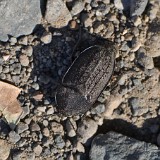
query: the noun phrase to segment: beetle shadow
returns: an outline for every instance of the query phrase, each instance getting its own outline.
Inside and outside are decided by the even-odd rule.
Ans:
[[[160,117],[158,116],[154,118],[152,118],[146,119],[143,123],[141,127],[138,127],[135,125],[122,119],[105,120],[102,126],[100,126],[97,132],[98,133],[106,134],[108,132],[113,131],[119,133],[120,133],[126,136],[131,137],[138,140],[148,142],[146,143],[151,143],[157,145],[157,137],[159,133],[160,129],[158,126],[160,125]],[[154,126],[157,126],[157,128],[154,128]]]

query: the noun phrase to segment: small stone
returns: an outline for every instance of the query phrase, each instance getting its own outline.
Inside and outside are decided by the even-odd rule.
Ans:
[[[44,44],[48,44],[51,43],[52,39],[52,34],[50,32],[46,32],[42,35],[41,40]]]
[[[5,61],[9,60],[10,56],[11,55],[6,55],[8,54],[4,55],[3,56],[4,61]]]
[[[134,24],[135,27],[136,25],[136,27],[142,24],[141,18],[137,16],[132,19]]]
[[[58,28],[65,27],[72,18],[70,13],[64,2],[61,0],[51,1],[53,0],[48,0],[47,3],[46,10],[45,19],[51,24],[52,24],[53,27]]]
[[[28,128],[28,125],[22,122],[21,122],[17,125],[16,130],[18,134],[22,133],[27,130],[28,130],[29,126]]]
[[[79,142],[78,142],[76,146],[77,151],[81,153],[85,153],[85,149],[83,145]]]
[[[43,95],[42,93],[38,92],[36,93],[31,97],[33,98],[37,101],[42,101]]]
[[[7,142],[8,141],[0,139],[0,160],[7,160],[9,156],[11,147]]]
[[[9,134],[9,140],[10,142],[15,144],[16,143],[20,140],[21,137],[19,136],[20,135],[15,132],[16,131],[11,131]]]
[[[30,127],[31,131],[40,131],[40,128],[38,124],[34,122],[32,123],[31,123]]]
[[[46,112],[46,106],[41,106],[43,107],[38,107],[37,110],[41,112]]]
[[[80,142],[84,143],[83,144],[87,142],[96,132],[98,128],[98,127],[97,123],[93,120],[88,118],[89,119],[85,119],[79,123],[77,131],[78,135],[79,137],[80,135]]]
[[[47,115],[52,115],[54,112],[54,108],[52,107],[47,110]]]
[[[43,124],[46,128],[48,125],[48,121],[47,120],[43,120]]]
[[[10,41],[12,45],[16,44],[17,42],[17,38],[13,37],[11,37],[9,41]]]
[[[64,140],[63,140],[62,136],[58,135],[57,137],[56,135],[55,142],[56,146],[61,149],[64,148],[65,144]]]
[[[96,108],[95,106],[91,111],[92,114],[102,114],[105,110],[105,105],[103,104],[98,104],[97,106],[96,104]]]
[[[38,156],[42,153],[42,147],[39,145],[37,145],[33,147],[33,150],[37,157]]]
[[[29,153],[27,155],[27,160],[35,160],[35,153],[33,152]]]
[[[84,8],[84,4],[82,0],[79,0],[75,1],[72,7],[71,13],[72,15],[76,15],[80,13]]]
[[[125,10],[125,11],[130,9],[130,1],[132,0],[114,0],[114,4],[117,9],[121,10]]]
[[[30,57],[31,55],[32,57],[33,52],[33,50],[32,46],[27,46],[26,48],[22,50],[22,54],[23,53]]]
[[[147,5],[148,1],[149,0],[137,0],[139,1],[135,0],[131,0],[130,9],[130,16],[137,16],[141,15],[144,11]]]
[[[54,133],[55,134],[64,134],[63,126],[60,124],[56,122],[52,122],[50,123],[51,129]]]
[[[42,132],[44,136],[49,137],[50,136],[50,132],[48,128],[44,128]]]
[[[25,67],[29,65],[29,57],[28,59],[27,55],[22,54],[24,55],[20,55],[19,59],[22,66],[26,66]]]
[[[70,28],[74,30],[78,29],[78,25],[76,21],[74,20],[70,21],[70,25],[69,23]]]
[[[73,137],[77,134],[76,133],[70,121],[68,120],[66,123],[67,136],[68,135],[69,137]]]
[[[25,37],[20,38],[18,42],[20,44],[27,46],[28,44],[28,40],[27,36],[23,36]]]

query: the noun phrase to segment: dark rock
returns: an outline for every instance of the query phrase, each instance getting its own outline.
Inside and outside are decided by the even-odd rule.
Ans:
[[[139,141],[114,132],[110,132],[104,135],[101,134],[95,137],[95,139],[93,140],[90,152],[90,159],[93,160],[143,160],[158,160],[160,155],[160,151],[159,151],[157,146],[144,142]]]
[[[148,1],[149,0],[131,0],[130,9],[130,16],[137,16],[141,15],[144,11],[147,5]]]

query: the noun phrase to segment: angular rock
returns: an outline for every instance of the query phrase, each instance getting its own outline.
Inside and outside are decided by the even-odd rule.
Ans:
[[[117,9],[122,10],[126,10],[124,11],[129,10],[130,6],[130,4],[131,0],[114,0],[114,4]]]
[[[137,16],[141,15],[144,11],[147,5],[148,1],[149,0],[131,0],[130,9],[130,16]]]
[[[90,152],[90,160],[143,160],[158,160],[160,155],[160,151],[159,151],[157,146],[144,142],[139,141],[135,139],[124,136],[124,135],[113,132],[110,132],[106,134],[105,135],[101,134],[95,137],[92,143],[91,149]]]
[[[28,1],[20,0],[12,0],[12,2],[9,0],[1,0],[0,3],[0,17],[2,17],[4,18],[0,18],[0,40],[3,41],[7,41],[8,39],[8,35],[13,35],[11,36],[17,37],[21,35],[26,35],[31,34],[36,25],[40,23],[41,19],[40,1],[38,0],[26,0]]]
[[[77,132],[80,137],[80,142],[85,143],[95,134],[98,128],[98,125],[94,120],[90,119],[86,119],[84,120],[80,123],[78,127]]]
[[[68,23],[72,18],[70,13],[64,2],[61,0],[54,1],[52,0],[48,0],[47,2],[46,11],[45,18],[52,26],[56,28],[60,28],[66,26]]]
[[[14,86],[4,82],[0,81],[0,112],[1,110],[5,118],[9,124],[11,128],[14,128],[15,126],[19,120],[23,112],[23,111],[18,101],[17,102],[17,97],[21,91],[22,90]]]
[[[0,139],[0,160],[6,160],[9,156],[11,147],[7,142],[7,141]]]

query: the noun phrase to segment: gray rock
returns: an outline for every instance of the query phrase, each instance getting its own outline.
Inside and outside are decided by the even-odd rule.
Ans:
[[[23,54],[21,56],[20,54],[19,60],[22,66],[28,66],[29,64],[29,57],[28,59],[27,55]]]
[[[147,5],[148,1],[149,0],[131,0],[130,9],[130,16],[137,16],[141,15],[144,11]]]
[[[132,0],[114,0],[114,4],[117,9],[121,10],[125,10],[125,11],[130,9],[130,1]]]
[[[57,137],[56,135],[55,142],[56,146],[61,149],[65,146],[65,143],[62,137],[63,136],[58,135]]]
[[[10,142],[15,144],[16,143],[20,140],[21,137],[19,136],[20,135],[15,132],[16,131],[11,131],[9,134],[9,140]]]
[[[143,114],[148,112],[148,107],[141,106],[141,102],[139,98],[137,97],[133,97],[129,99],[129,103],[131,107],[131,110],[134,116],[139,116],[143,115]]]
[[[32,33],[33,30],[36,25],[40,23],[41,19],[40,1],[38,0],[30,0],[26,1],[20,0],[13,0],[11,4],[11,1],[9,0],[1,0],[0,3],[0,17],[4,17],[0,19],[0,40],[3,41],[7,41],[8,39],[8,35],[13,35],[11,36],[17,37],[21,35],[26,35]]]
[[[101,134],[95,137],[92,143],[92,144],[90,152],[90,159],[93,160],[158,160],[160,155],[160,151],[159,151],[157,146],[144,142],[139,141],[114,132],[110,132],[104,135]]]
[[[70,13],[64,2],[61,0],[52,1],[54,0],[48,0],[47,3],[45,18],[52,26],[56,28],[60,28],[66,26],[68,23],[72,18]]]
[[[76,15],[80,13],[84,8],[84,4],[82,0],[79,0],[75,1],[75,3],[73,5],[71,12],[72,15]]]
[[[17,125],[16,130],[18,134],[19,134],[25,131],[29,128],[28,125],[22,122],[21,122]]]
[[[35,145],[33,148],[34,153],[38,156],[42,153],[42,147],[39,145]]]
[[[40,131],[40,128],[38,124],[34,122],[34,124],[33,122],[30,126],[31,131]]]

